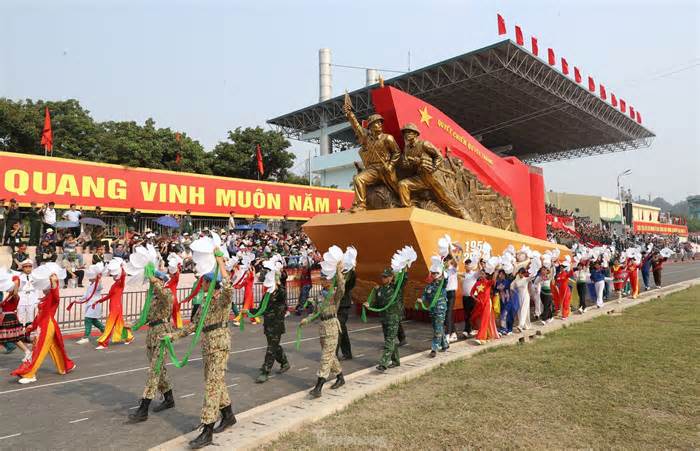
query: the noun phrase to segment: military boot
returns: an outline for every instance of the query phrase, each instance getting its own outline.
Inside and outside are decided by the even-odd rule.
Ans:
[[[344,384],[345,386],[345,380],[342,373],[339,373],[336,378],[336,379],[335,383],[331,386],[331,389],[336,389],[342,387]]]
[[[261,372],[254,382],[258,383],[262,383],[266,382],[269,378],[269,374],[267,372],[261,371]]]
[[[282,363],[281,367],[277,372],[278,374],[282,374],[288,371],[291,367],[289,363],[287,362],[283,364]]]
[[[236,419],[233,413],[231,404],[220,410],[222,416],[221,421],[218,426],[214,428],[213,432],[218,433],[222,432],[228,428],[236,423]]]
[[[322,377],[318,377],[316,385],[309,393],[313,398],[317,398],[321,397],[322,393],[322,388],[326,381],[326,379]]]
[[[167,392],[163,393],[164,398],[161,403],[154,407],[153,412],[159,412],[171,408],[175,406],[172,390],[168,390]]]
[[[202,425],[202,431],[198,437],[189,442],[190,449],[198,449],[210,445],[212,442],[214,423]]]
[[[129,420],[133,423],[138,422],[146,421],[148,417],[148,410],[151,400],[146,398],[143,398],[137,410],[133,413],[128,415]]]

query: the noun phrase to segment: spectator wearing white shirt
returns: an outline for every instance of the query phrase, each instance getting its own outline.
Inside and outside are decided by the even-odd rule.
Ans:
[[[228,219],[228,227],[229,231],[231,231],[235,230],[236,226],[235,217],[235,211],[231,210],[233,211],[230,211],[230,215]]]
[[[30,275],[34,265],[32,259],[27,259],[21,262],[21,273],[19,276],[20,281],[19,292],[19,301],[17,311],[18,320],[25,327],[33,322],[36,312],[36,307],[39,301],[39,297],[34,286],[33,281]]]
[[[70,209],[64,212],[62,216],[65,220],[77,223],[79,223],[81,218],[81,212],[77,208],[76,204],[72,203],[74,204],[70,204]],[[79,224],[77,227],[70,228],[71,232],[74,236],[79,236],[81,232],[81,228]]]
[[[462,276],[462,295],[464,314],[465,315],[463,336],[467,338],[471,337],[471,315],[476,304],[476,301],[470,294],[479,277],[479,271],[476,270],[476,265],[473,265],[471,259],[467,258],[464,262],[465,268],[465,272]]]
[[[448,255],[446,258],[447,267],[445,272],[446,282],[447,309],[444,323],[445,333],[449,343],[458,341],[454,325],[454,306],[458,282],[457,267],[457,263],[452,255]]]
[[[56,212],[54,208],[55,203],[53,201],[44,205],[40,211],[42,217],[43,227],[45,232],[49,228],[53,229],[55,225],[57,217]]]

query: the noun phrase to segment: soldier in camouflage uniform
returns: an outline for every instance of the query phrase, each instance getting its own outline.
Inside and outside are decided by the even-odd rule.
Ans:
[[[348,330],[346,325],[348,320],[350,311],[352,307],[352,300],[351,293],[356,283],[355,269],[351,269],[345,273],[345,292],[340,304],[338,311],[338,317],[340,324],[340,332],[338,346],[336,353],[341,352],[340,360],[348,360],[352,359],[352,353]]]
[[[212,444],[212,435],[223,431],[236,423],[225,381],[225,376],[231,344],[230,332],[228,328],[228,323],[234,288],[223,259],[223,254],[217,247],[215,254],[221,275],[215,281],[213,272],[203,275],[204,280],[201,289],[207,292],[211,283],[217,284],[203,325],[201,345],[204,367],[205,392],[201,414],[201,424],[203,428],[199,436],[188,443],[193,450]],[[193,332],[199,323],[203,309],[197,311],[192,321],[172,338],[178,338],[186,336]],[[222,421],[215,429],[214,424],[220,412]]]
[[[139,408],[129,416],[130,422],[140,422],[148,419],[148,409],[151,401],[159,390],[164,396],[163,402],[154,408],[154,413],[174,407],[174,401],[171,384],[168,378],[166,367],[161,365],[160,372],[156,374],[155,369],[159,356],[159,352],[162,338],[173,330],[170,321],[173,301],[171,290],[164,287],[163,281],[154,276],[149,279],[154,292],[147,318],[149,328],[146,337],[146,348],[149,365],[147,381]]]
[[[332,287],[332,280],[322,279],[323,288],[316,301],[314,308],[314,314],[319,313],[319,331],[321,347],[321,357],[316,386],[310,392],[312,397],[317,398],[321,396],[323,386],[331,374],[336,373],[336,380],[330,389],[336,389],[345,384],[341,366],[336,354],[340,328],[340,324],[337,318],[337,311],[345,291],[345,278],[342,272],[342,262],[337,266],[335,288]],[[304,326],[309,323],[310,317],[305,317],[300,324]],[[330,289],[334,289],[332,296],[326,300]]]
[[[267,309],[263,314],[264,324],[264,331],[267,341],[267,347],[263,365],[260,374],[256,380],[257,383],[263,383],[267,381],[271,370],[276,360],[281,366],[277,373],[281,374],[289,370],[290,366],[286,355],[280,343],[282,335],[286,332],[284,320],[287,311],[286,272],[282,272],[279,276],[275,290],[271,295]]]
[[[375,304],[377,308],[384,308],[388,306],[382,313],[382,327],[384,339],[384,349],[377,370],[384,372],[388,368],[392,368],[400,365],[399,353],[397,343],[398,330],[401,318],[401,312],[400,299],[392,299],[396,286],[394,279],[394,275],[390,269],[385,269],[381,275],[381,285],[375,288]],[[400,293],[396,293],[398,298]]]
[[[425,288],[421,299],[417,300],[425,306],[430,304],[438,291],[437,298],[435,305],[430,308],[430,313],[433,330],[433,337],[431,347],[430,357],[435,357],[437,349],[443,352],[449,348],[449,344],[445,335],[444,328],[444,322],[447,309],[447,302],[445,284],[441,282],[443,278],[443,270],[435,271],[437,268],[431,267],[431,272],[432,280]]]

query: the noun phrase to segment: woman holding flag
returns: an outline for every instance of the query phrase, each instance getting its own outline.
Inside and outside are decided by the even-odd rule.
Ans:
[[[103,332],[97,341],[98,343],[97,350],[106,349],[111,339],[113,343],[118,343],[122,341],[126,344],[132,343],[134,337],[131,329],[125,326],[123,315],[122,296],[124,291],[126,280],[126,273],[123,267],[123,260],[119,258],[113,258],[107,266],[107,272],[113,277],[114,281],[107,294],[94,302],[90,303],[93,310],[102,303],[109,300],[109,310],[106,324]]]

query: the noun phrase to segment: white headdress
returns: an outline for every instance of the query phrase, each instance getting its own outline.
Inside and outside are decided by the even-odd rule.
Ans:
[[[277,284],[277,276],[282,270],[284,266],[282,257],[278,254],[274,254],[271,258],[263,262],[263,267],[267,269],[268,271],[265,276],[263,286],[271,293],[275,291]]]
[[[10,291],[14,287],[14,283],[12,280],[14,274],[8,270],[4,267],[0,267],[0,292]]]
[[[89,266],[86,271],[86,276],[88,280],[96,279],[98,275],[100,276],[104,274],[106,270],[105,265],[102,261],[97,263]]]
[[[48,262],[36,268],[32,271],[31,275],[35,288],[40,290],[44,290],[50,287],[50,277],[53,273],[58,277],[59,281],[65,279],[67,275],[66,270],[56,263],[54,262]]]
[[[453,248],[452,241],[450,236],[446,234],[438,240],[438,254],[443,258],[447,256],[451,252]]]
[[[659,252],[662,257],[666,258],[670,258],[675,252],[669,248],[667,247],[665,247]]]
[[[401,249],[397,250],[392,257],[391,262],[392,271],[396,273],[400,272],[405,269],[409,268],[417,259],[417,255],[415,251],[412,246],[406,246]]]
[[[151,262],[157,269],[159,254],[152,245],[148,244],[145,246],[138,246],[130,256],[129,261],[126,266],[126,272],[131,278],[127,281],[131,284],[143,283],[145,268]]]
[[[170,253],[167,258],[168,267],[168,271],[171,275],[177,272],[179,267],[183,262],[183,259],[178,254],[174,253]]]
[[[124,264],[124,260],[118,257],[113,257],[106,266],[106,270],[111,276],[116,277],[120,275]]]
[[[320,263],[321,267],[321,273],[325,278],[330,279],[334,277],[336,273],[337,269],[339,263],[343,261],[344,254],[340,247],[333,245],[323,255],[323,261]]]
[[[442,275],[444,268],[442,258],[441,256],[432,256],[431,259],[431,264],[429,270],[432,273],[438,273]]]
[[[348,246],[344,254],[343,259],[343,272],[347,272],[355,268],[357,264],[357,252],[356,248],[352,246]]]
[[[215,267],[216,263],[216,259],[213,253],[216,246],[212,237],[205,236],[197,239],[191,243],[190,248],[192,255],[192,259],[195,264],[195,267],[198,274],[206,274],[212,271]]]

